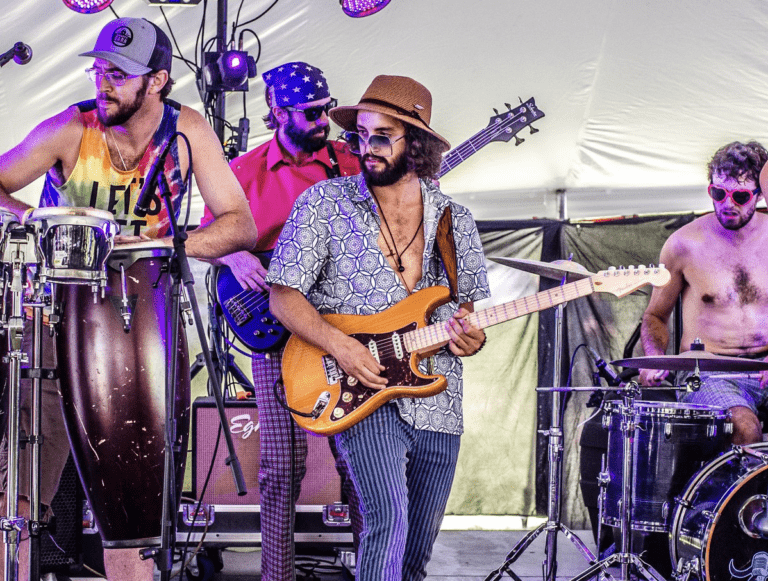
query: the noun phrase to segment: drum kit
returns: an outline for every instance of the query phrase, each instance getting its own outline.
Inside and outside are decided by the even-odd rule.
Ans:
[[[20,536],[26,527],[30,538],[30,579],[39,578],[39,538],[45,526],[40,519],[41,409],[41,379],[59,378],[63,414],[73,456],[105,548],[144,548],[142,558],[155,558],[162,578],[169,578],[172,558],[175,516],[182,487],[189,429],[190,367],[180,305],[184,291],[194,300],[191,272],[189,286],[178,257],[184,250],[154,240],[114,246],[119,227],[111,213],[88,208],[59,207],[34,209],[21,224],[14,214],[0,211],[0,287],[4,308],[0,313],[0,327],[7,335],[7,423],[8,459],[5,515],[0,521],[6,545],[4,567],[6,581],[18,579],[18,555]],[[19,516],[19,447],[30,447],[30,520]],[[42,369],[43,309],[50,310],[47,321],[58,361],[55,369]],[[20,432],[21,378],[31,378],[31,423],[28,435]],[[32,319],[31,362],[21,347],[29,311]],[[229,461],[239,490],[245,488],[232,446]],[[192,308],[205,354],[207,347],[195,303]],[[208,368],[215,382],[219,378],[211,363]],[[229,430],[223,433],[231,445]]]
[[[546,434],[560,454],[550,452],[549,512],[546,524],[527,534],[511,551],[502,566],[489,574],[485,581],[497,581],[505,574],[518,579],[510,567],[542,530],[550,537],[562,532],[585,556],[590,566],[570,581],[585,581],[591,578],[664,581],[664,577],[632,551],[632,532],[667,534],[672,575],[676,581],[724,581],[734,579],[764,581],[768,576],[768,442],[745,446],[729,445],[733,426],[728,411],[711,406],[677,402],[639,401],[641,388],[634,380],[617,387],[543,387],[536,390],[552,393],[553,421]],[[599,526],[611,526],[619,534],[615,552],[599,560],[574,533],[560,522],[560,503],[562,487],[562,441],[560,393],[591,390],[615,391],[621,399],[604,401],[602,426],[608,433],[608,447],[598,481],[601,492]],[[689,350],[678,355],[635,357],[611,362],[618,367],[691,372],[682,386],[641,389],[695,391],[701,387],[700,372],[731,372],[732,377],[768,369],[768,362],[717,355],[704,351],[704,345],[696,341]],[[569,263],[539,263],[527,259],[493,259],[509,266],[551,278],[567,278],[591,276],[583,267]],[[556,542],[546,539],[543,581],[556,580]],[[557,373],[553,385],[560,385]]]

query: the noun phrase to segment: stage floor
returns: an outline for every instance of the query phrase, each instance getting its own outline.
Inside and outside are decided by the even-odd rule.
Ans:
[[[529,531],[467,531],[445,530],[439,534],[428,569],[427,581],[482,581],[501,566],[511,549]],[[223,570],[213,577],[218,581],[253,581],[260,578],[260,550],[252,550],[247,552],[223,551]],[[510,568],[516,575],[524,579],[542,579],[545,536],[542,532]],[[559,534],[557,538],[558,545],[557,558],[558,565],[557,578],[565,580],[572,578],[588,567],[588,561],[564,535]],[[347,579],[340,573],[322,573],[317,569],[315,578],[325,581]],[[577,531],[577,535],[593,552],[595,548],[590,531]],[[504,579],[512,579],[506,574]]]

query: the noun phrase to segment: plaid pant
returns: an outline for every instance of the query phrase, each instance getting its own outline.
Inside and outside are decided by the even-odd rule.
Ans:
[[[259,484],[261,500],[260,510],[262,545],[262,581],[288,581],[294,579],[293,543],[290,535],[292,510],[291,499],[298,499],[302,481],[306,473],[307,434],[293,422],[289,414],[275,399],[273,386],[280,376],[282,353],[273,353],[267,358],[254,354],[252,365],[255,394],[259,415],[260,449]],[[364,522],[358,508],[358,499],[351,480],[347,475],[346,465],[337,452],[333,440],[329,439],[331,450],[336,460],[336,468],[342,479],[343,491],[350,508],[355,549]],[[291,484],[291,429],[294,434],[296,442],[294,480]]]

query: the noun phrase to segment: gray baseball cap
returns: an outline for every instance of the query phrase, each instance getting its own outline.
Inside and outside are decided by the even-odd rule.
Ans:
[[[122,18],[111,21],[103,28],[98,37],[93,50],[79,55],[89,57],[100,58],[108,61],[131,75],[140,75],[159,70],[166,70],[171,74],[172,52],[171,44],[167,35],[157,26],[143,18]]]

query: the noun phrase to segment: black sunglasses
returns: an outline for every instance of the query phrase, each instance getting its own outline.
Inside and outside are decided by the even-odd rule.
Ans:
[[[299,112],[303,113],[307,121],[315,121],[319,119],[325,111],[326,115],[331,109],[337,106],[337,99],[332,99],[324,105],[310,108],[301,109],[289,106],[282,107],[283,109],[294,112]]]
[[[727,196],[730,196],[734,203],[738,205],[744,205],[750,202],[754,196],[760,195],[761,191],[759,187],[753,190],[750,190],[746,188],[738,188],[731,190],[712,184],[709,184],[708,188],[708,192],[714,201],[719,202],[724,201]]]

